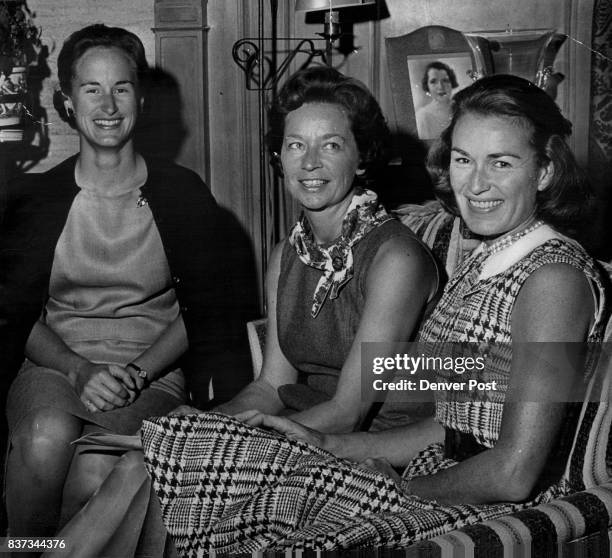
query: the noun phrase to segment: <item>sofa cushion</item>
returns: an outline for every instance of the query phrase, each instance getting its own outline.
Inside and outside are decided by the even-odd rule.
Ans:
[[[435,200],[422,205],[408,204],[398,207],[393,214],[405,225],[409,227],[431,250],[440,265],[440,269],[446,272],[447,277],[451,276],[454,270],[461,262],[466,255],[481,243],[470,236],[469,230],[462,226],[461,219],[445,211],[441,204]]]
[[[607,546],[607,552],[588,554],[594,556],[609,556],[610,545],[608,531],[612,522],[612,482],[582,492],[574,494],[522,511],[478,524],[465,527],[406,548],[405,556],[480,556],[484,557],[523,556],[557,556],[563,543],[592,533],[601,534],[600,550]]]

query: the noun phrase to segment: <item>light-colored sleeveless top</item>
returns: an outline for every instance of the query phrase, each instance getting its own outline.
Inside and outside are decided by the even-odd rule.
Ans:
[[[73,201],[65,226],[56,246],[50,280],[49,295],[45,313],[46,324],[57,333],[71,349],[93,362],[127,364],[149,347],[179,314],[179,308],[162,242],[150,208],[141,198],[140,189],[136,188],[110,193],[82,188]],[[150,386],[164,390],[178,397],[184,397],[184,378],[181,370],[173,370]]]

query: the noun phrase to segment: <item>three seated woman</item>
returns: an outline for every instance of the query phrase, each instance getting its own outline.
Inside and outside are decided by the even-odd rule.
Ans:
[[[219,335],[210,327],[219,314],[202,315],[222,304],[222,285],[210,263],[224,258],[211,240],[222,231],[213,199],[199,179],[178,166],[145,159],[134,148],[134,133],[144,99],[146,75],[143,46],[136,36],[122,29],[94,25],[75,32],[65,43],[58,59],[64,105],[80,137],[80,153],[46,174],[15,185],[3,220],[10,235],[0,250],[10,274],[2,280],[13,288],[0,302],[9,317],[10,293],[37,292],[26,308],[17,308],[26,317],[23,337],[13,348],[15,364],[26,358],[9,394],[10,449],[7,473],[9,528],[14,535],[51,535],[83,505],[112,468],[117,456],[85,451],[70,444],[81,435],[98,430],[123,434],[135,434],[145,416],[164,415],[184,401],[185,385],[179,359],[184,355],[208,377],[212,376],[202,335]],[[426,247],[379,204],[375,193],[365,188],[366,180],[383,162],[389,133],[378,105],[363,84],[321,67],[287,92],[279,109],[275,142],[290,193],[305,210],[288,239],[273,251],[268,276],[268,330],[265,361],[261,376],[222,408],[229,413],[256,408],[273,414],[287,408],[304,424],[327,431],[350,431],[360,427],[372,405],[361,398],[359,386],[361,340],[395,342],[408,340],[437,288],[435,264]],[[20,285],[12,278],[23,273],[23,264],[13,258],[16,253],[38,262],[39,272]],[[10,243],[11,236],[31,225],[36,234],[28,245]],[[50,189],[59,201],[51,222],[45,208]],[[30,202],[27,222],[20,220],[24,197]],[[177,204],[188,206],[184,221],[178,222]]]
[[[270,146],[289,193],[302,207],[302,216],[271,256],[267,279],[268,329],[262,374],[232,400],[206,415],[185,407],[176,415],[143,422],[144,455],[133,451],[122,457],[89,503],[67,525],[61,535],[80,542],[80,555],[100,555],[112,545],[133,548],[122,540],[136,504],[147,507],[141,495],[150,475],[161,506],[164,523],[181,553],[245,552],[267,548],[346,548],[369,545],[403,545],[473,520],[490,517],[550,499],[571,489],[566,478],[549,472],[548,459],[572,425],[566,419],[567,401],[575,379],[555,383],[555,397],[533,402],[530,394],[550,392],[550,375],[523,343],[600,341],[606,323],[606,294],[594,262],[571,236],[582,219],[588,191],[566,141],[572,127],[549,97],[530,82],[510,75],[483,78],[454,96],[450,121],[428,159],[440,198],[482,242],[452,275],[433,311],[426,308],[438,292],[437,268],[427,248],[407,229],[386,212],[369,186],[383,160],[388,131],[377,102],[362,84],[330,68],[316,67],[297,72],[283,87],[271,111]],[[495,395],[477,391],[450,397],[435,392],[435,417],[428,406],[389,399],[379,413],[383,427],[364,432],[375,396],[361,391],[361,343],[378,341],[387,355],[415,337],[434,352],[436,343],[491,343],[512,347],[486,371],[500,380]],[[131,145],[132,124],[138,112],[138,74],[118,43],[85,44],[72,64],[68,96],[82,140],[80,160],[89,157],[99,166],[113,157],[131,162],[129,180],[101,173],[107,194],[120,184],[132,198],[146,179],[147,169]],[[128,410],[143,388],[138,369],[160,374],[189,347],[180,316],[176,311],[159,338],[135,353],[86,366],[103,366],[112,383],[91,393]],[[34,327],[24,353],[39,367],[54,365],[36,339],[54,325],[41,319]],[[117,426],[100,423],[96,414],[79,409],[79,420],[121,432]],[[84,189],[96,181],[86,180],[81,163],[73,165],[77,184]],[[85,402],[104,415],[104,405],[88,395]],[[71,457],[66,448],[63,459],[64,477]],[[60,261],[59,241],[53,262]]]

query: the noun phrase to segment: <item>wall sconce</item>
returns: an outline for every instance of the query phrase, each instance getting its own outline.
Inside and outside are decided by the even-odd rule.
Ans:
[[[235,62],[243,71],[247,79],[246,87],[250,90],[273,89],[293,60],[300,54],[306,55],[306,59],[302,66],[307,66],[313,59],[320,58],[327,65],[332,65],[332,54],[334,42],[341,36],[340,9],[375,5],[378,0],[296,0],[295,11],[314,12],[326,10],[323,32],[317,34],[322,38],[267,37],[244,38],[233,44],[232,55]],[[295,43],[294,47],[288,52],[282,60],[278,60],[277,42]],[[271,1],[272,26],[275,30],[277,1]],[[325,49],[316,48],[315,41],[325,40]],[[271,43],[270,54],[266,55],[263,51],[265,43]]]
[[[243,38],[234,43],[232,50],[233,59],[245,74],[246,80],[246,89],[258,92],[259,149],[259,168],[261,205],[260,211],[261,277],[265,276],[268,255],[272,246],[286,233],[282,224],[286,222],[287,204],[284,198],[284,190],[279,187],[279,177],[275,174],[271,176],[265,140],[266,130],[266,108],[271,97],[275,96],[277,84],[294,60],[301,54],[301,68],[307,67],[313,60],[320,59],[324,64],[331,65],[334,42],[342,35],[340,24],[340,10],[344,8],[375,5],[378,0],[295,0],[295,11],[314,12],[326,10],[323,32],[312,38],[276,37],[278,4],[278,0],[269,0],[270,16],[270,36],[264,36],[264,0],[258,0],[258,36],[254,38]],[[279,53],[278,44],[291,45],[290,50]],[[317,47],[316,42],[324,41],[324,48]]]
[[[376,0],[296,0],[296,11],[303,11],[308,12],[326,10],[323,32],[318,34],[326,40],[325,57],[326,63],[330,65],[332,60],[333,43],[341,34],[340,13],[338,9],[343,8],[363,6],[376,4]]]
[[[328,9],[334,9],[348,7],[353,7],[371,4],[376,4],[376,0],[301,0],[296,0],[296,11],[312,11]]]

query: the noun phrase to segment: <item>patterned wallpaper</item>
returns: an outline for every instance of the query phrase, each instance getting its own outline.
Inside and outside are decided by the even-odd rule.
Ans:
[[[607,159],[612,159],[612,12],[612,2],[608,0],[597,0],[594,7],[593,21],[592,48],[605,56],[602,56],[593,53],[592,58],[591,81],[591,139],[601,150]]]

